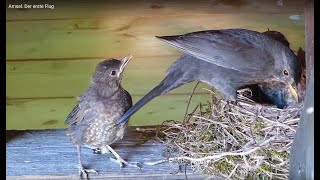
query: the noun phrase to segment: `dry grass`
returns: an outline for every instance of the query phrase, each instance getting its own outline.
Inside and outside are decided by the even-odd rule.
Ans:
[[[169,154],[166,160],[155,162],[150,162],[146,164],[152,165],[168,161],[178,163],[185,163],[191,166],[194,171],[207,174],[213,177],[215,176],[233,179],[288,179],[289,169],[289,157],[290,149],[298,123],[302,105],[285,109],[280,109],[269,106],[256,105],[243,97],[239,98],[243,100],[237,104],[228,103],[223,100],[214,92],[210,91],[212,95],[211,101],[205,104],[199,104],[191,113],[187,114],[183,122],[167,121],[160,128],[158,134],[159,140],[167,146]]]

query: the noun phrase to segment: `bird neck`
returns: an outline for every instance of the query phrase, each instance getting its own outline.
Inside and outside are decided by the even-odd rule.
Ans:
[[[98,84],[94,83],[92,86],[92,87],[99,96],[104,97],[111,97],[116,95],[119,90],[120,88],[121,90],[121,86],[120,85],[116,86],[111,86],[107,84]]]

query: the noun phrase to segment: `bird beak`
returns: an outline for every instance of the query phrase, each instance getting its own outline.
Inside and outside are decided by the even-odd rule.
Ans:
[[[130,54],[128,55],[121,60],[122,64],[120,68],[120,72],[122,72],[126,66],[132,58],[133,56]]]
[[[297,103],[298,101],[298,96],[296,91],[290,83],[288,83],[288,87],[290,91],[294,97],[296,101]]]

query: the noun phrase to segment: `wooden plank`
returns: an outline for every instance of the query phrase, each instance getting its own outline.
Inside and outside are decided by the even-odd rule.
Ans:
[[[83,93],[90,85],[91,77],[97,63],[102,60],[92,59],[86,59],[82,60],[68,60],[32,61],[8,61],[6,67],[6,98],[43,98],[66,97],[75,97]],[[175,57],[157,58],[133,58],[124,73],[122,84],[125,89],[133,95],[140,96],[144,95],[159,83],[165,76],[167,68],[175,61]],[[190,83],[169,93],[180,93],[189,94],[195,83]],[[209,85],[201,84],[196,92],[207,92],[201,89],[204,87],[209,88]],[[118,59],[122,57],[114,57]]]
[[[307,0],[305,5],[306,27],[306,65],[307,89],[306,96],[304,102],[304,108],[299,122],[299,126],[295,135],[294,141],[293,141],[290,153],[290,167],[289,178],[294,180],[305,179],[315,179],[314,157],[315,153],[314,148],[314,108],[314,71],[314,0]]]
[[[306,20],[305,29],[306,27],[306,40],[305,38],[306,44],[306,56],[307,60],[306,63],[306,67],[307,75],[306,73],[307,82],[311,81],[309,80],[315,81],[311,77],[314,71],[314,1],[312,0],[307,0],[305,12]]]
[[[174,180],[186,180],[186,176],[185,175],[181,173],[177,174],[142,174],[144,175],[138,174],[124,174],[126,175],[118,174],[105,174],[97,176],[95,176],[89,179],[96,179],[103,180],[107,179],[110,180],[130,180],[134,179],[145,180]],[[69,175],[71,176],[16,176],[10,177],[12,176],[5,178],[8,180],[57,180],[55,179],[64,180],[74,180],[79,179],[78,177],[74,175]],[[207,178],[207,176],[199,174],[188,174],[187,176],[189,179],[196,180],[202,180],[206,178]],[[220,178],[220,180],[222,180],[225,178]]]
[[[42,129],[65,128],[64,122],[67,116],[70,112],[75,104],[76,100],[75,98],[51,98],[47,99],[7,99],[6,104],[6,130],[33,129]],[[164,95],[157,98],[152,101],[146,106],[133,115],[130,121],[130,125],[151,125],[160,124],[165,120],[173,119],[176,120],[182,120],[184,116],[189,98],[189,95],[170,94],[172,95]],[[205,104],[210,97],[209,94],[198,94],[193,96],[189,109],[191,111],[201,102]],[[133,96],[133,101],[135,102],[141,98],[141,96]]]
[[[7,20],[11,21],[16,20],[28,20],[51,19],[80,18],[99,17],[103,17],[107,16],[112,17],[148,16],[161,16],[166,15],[189,14],[198,14],[209,13],[207,14],[222,13],[257,12],[274,13],[289,12],[294,13],[303,9],[303,1],[296,0],[286,1],[282,5],[274,1],[264,0],[256,1],[252,0],[242,1],[219,1],[203,0],[199,1],[185,0],[175,0],[171,1],[159,0],[155,1],[151,0],[138,0],[132,3],[126,0],[119,1],[119,0],[98,1],[78,1],[77,3],[64,1],[56,1],[49,3],[55,5],[54,10],[46,9],[26,9],[22,10],[12,9],[7,9]],[[7,1],[7,5],[16,3],[14,1]],[[19,4],[22,2],[16,2]],[[44,4],[43,2],[38,4]]]
[[[178,49],[174,48],[155,38],[154,35],[163,35],[180,34],[195,31],[209,29],[234,28],[247,28],[265,32],[268,28],[277,30],[285,34],[291,43],[293,48],[304,47],[304,20],[293,20],[289,18],[293,13],[265,14],[247,13],[233,14],[195,14],[171,16],[147,17],[142,16],[138,17],[112,18],[104,17],[105,18],[53,20],[29,21],[8,21],[6,24],[7,39],[6,44],[6,60],[44,59],[83,58],[92,57],[96,58],[101,57],[119,57],[125,54],[131,53],[136,57],[175,56],[181,52]]]
[[[78,170],[77,165],[77,155],[75,146],[71,144],[69,139],[65,134],[65,130],[42,130],[40,131],[7,131],[6,136],[6,179],[77,179]],[[110,154],[101,155],[92,153],[91,149],[82,148],[83,163],[85,167],[94,169],[98,171],[100,175],[90,174],[90,179],[114,179],[118,178],[123,179],[146,179],[150,178],[155,179],[185,179],[184,173],[180,172],[176,175],[169,174],[179,168],[174,164],[164,163],[153,166],[142,164],[142,170],[134,167],[125,167],[120,170],[119,165],[110,161],[109,157],[114,157]],[[141,143],[146,135],[141,132],[137,132],[134,128],[128,128],[126,133],[124,139],[113,144],[112,147],[125,159],[132,162],[138,162],[143,163],[149,161],[155,161],[165,159],[162,155],[165,151],[164,145],[152,139],[156,135],[148,133],[147,135],[150,140],[142,144]],[[187,168],[186,175],[192,179],[203,179],[207,176],[199,174],[193,174],[190,168]]]

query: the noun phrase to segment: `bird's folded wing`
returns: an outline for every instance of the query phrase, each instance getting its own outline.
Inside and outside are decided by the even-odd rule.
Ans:
[[[65,121],[65,125],[71,125],[75,123],[75,121],[76,123],[78,118],[77,115],[80,110],[80,107],[78,103],[69,114],[66,120]]]
[[[243,34],[232,33],[216,30],[211,31],[207,31],[191,33],[183,35],[175,36],[163,36],[158,38],[178,48],[184,52],[199,59],[215,64],[222,67],[239,71],[244,72],[256,72],[261,71],[261,67],[268,64],[269,59],[270,61],[269,55],[263,48],[259,47],[259,44],[250,36],[240,36]],[[264,38],[259,35],[258,39],[259,38]]]
[[[92,108],[88,105],[90,104],[83,104],[83,105],[79,103],[79,104],[76,105],[68,116],[65,122],[66,125],[75,125],[80,123],[85,124],[91,120],[97,117],[97,113],[94,110],[94,108]]]

